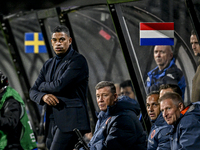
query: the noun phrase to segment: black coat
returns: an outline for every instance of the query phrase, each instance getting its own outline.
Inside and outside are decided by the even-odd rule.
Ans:
[[[75,51],[70,47],[68,50],[68,54],[64,57],[57,67],[52,80],[53,68],[55,64],[56,56],[46,61],[43,66],[38,77],[33,86],[30,90],[30,96],[31,100],[41,105],[44,105],[42,98],[45,94],[52,94],[59,99],[59,103],[56,107],[52,107],[53,109],[53,114],[55,122],[58,127],[62,132],[66,132],[73,131],[74,128],[78,128],[80,130],[90,131],[90,126],[89,119],[87,111],[87,104],[86,95],[88,87],[88,78],[89,74],[88,67],[86,60],[82,55]],[[48,125],[48,118],[49,114],[50,106],[47,105],[47,112],[46,116],[47,122]]]

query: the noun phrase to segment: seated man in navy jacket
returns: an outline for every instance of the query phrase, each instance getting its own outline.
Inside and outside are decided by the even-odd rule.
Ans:
[[[116,89],[113,83],[106,81],[102,81],[97,84],[95,88],[96,88],[96,95],[97,101],[100,111],[98,115],[98,120],[96,125],[94,134],[88,145],[91,150],[129,150],[133,149],[140,150],[146,150],[146,136],[142,126],[137,117],[140,112],[140,110],[138,102],[126,96],[118,97],[116,93]]]
[[[189,150],[198,150],[200,147],[200,102],[192,103],[189,106],[185,107],[182,99],[179,94],[178,94],[174,92],[167,92],[159,99],[160,103],[160,108],[162,112],[164,120],[170,125],[172,125],[172,129],[169,133],[170,137],[171,149],[174,150],[184,150],[182,149]]]
[[[159,91],[153,91],[147,96],[146,105],[147,111],[152,123],[152,125],[148,139],[148,141],[147,150],[158,150],[160,149],[165,150],[169,150],[170,148],[170,142],[169,135],[165,135],[170,132],[171,127],[172,126],[168,125],[162,116],[162,114],[160,111],[160,105],[158,101],[159,97]]]

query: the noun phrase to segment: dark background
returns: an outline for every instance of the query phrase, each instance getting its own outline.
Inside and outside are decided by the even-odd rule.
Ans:
[[[106,3],[106,0],[7,0],[9,1],[4,1],[4,2],[0,4],[0,13],[4,15],[7,15],[20,12],[21,11],[27,11],[34,10],[45,9],[54,7],[59,6],[69,7],[74,6],[78,6],[91,4],[95,4]]]

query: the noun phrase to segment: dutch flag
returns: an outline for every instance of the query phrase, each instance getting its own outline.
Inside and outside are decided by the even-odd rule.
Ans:
[[[154,45],[174,45],[174,23],[172,22],[165,23],[155,22],[148,23],[150,22],[146,23],[140,23],[140,44],[141,46]]]

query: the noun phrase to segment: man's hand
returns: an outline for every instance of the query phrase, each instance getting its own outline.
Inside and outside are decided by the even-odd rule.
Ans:
[[[59,102],[59,101],[54,95],[50,94],[47,94],[43,96],[42,99],[42,100],[50,106],[56,106]]]

